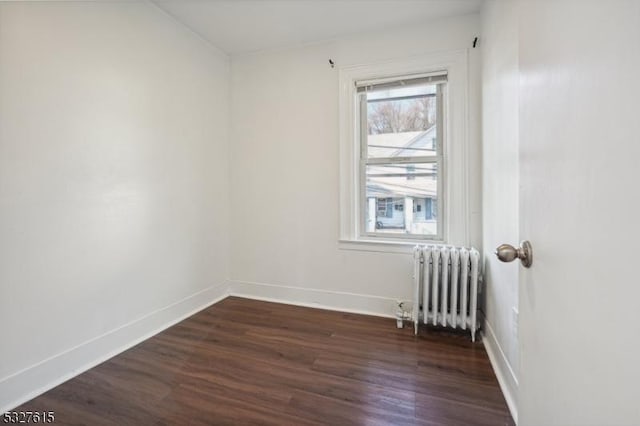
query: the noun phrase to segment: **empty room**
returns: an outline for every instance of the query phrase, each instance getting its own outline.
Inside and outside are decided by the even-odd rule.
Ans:
[[[640,0],[54,0],[0,2],[0,423],[80,425],[594,425],[640,425],[640,289],[635,248],[640,236],[640,166]]]

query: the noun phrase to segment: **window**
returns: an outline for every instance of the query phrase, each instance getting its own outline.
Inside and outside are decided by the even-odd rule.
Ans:
[[[355,82],[358,108],[356,122],[360,124],[357,130],[360,141],[360,191],[359,198],[363,235],[372,236],[385,235],[437,239],[441,239],[442,225],[437,214],[415,215],[413,210],[427,200],[434,201],[442,197],[443,149],[444,98],[446,94],[447,75],[445,71],[428,75],[396,77],[379,80]],[[393,200],[393,210],[387,209],[388,200]],[[413,206],[406,210],[404,206]]]
[[[405,244],[409,246],[419,242],[441,242],[457,245],[469,245],[470,204],[469,187],[477,188],[478,176],[472,182],[469,178],[469,157],[467,92],[468,88],[467,51],[461,50],[374,64],[340,67],[339,72],[340,96],[340,239],[342,248],[393,251]],[[475,176],[479,171],[479,161],[474,156],[472,170]],[[394,248],[390,243],[402,243]]]

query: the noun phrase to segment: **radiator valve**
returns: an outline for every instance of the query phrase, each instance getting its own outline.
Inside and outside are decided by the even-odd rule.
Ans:
[[[403,320],[408,318],[407,314],[404,308],[404,306],[405,302],[401,301],[398,301],[397,304],[396,314],[397,328],[402,330],[403,326]]]

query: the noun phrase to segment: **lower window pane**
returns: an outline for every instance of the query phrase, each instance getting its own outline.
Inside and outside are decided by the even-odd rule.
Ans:
[[[438,234],[438,180],[437,165],[433,163],[414,163],[410,164],[396,164],[370,165],[366,166],[365,223],[365,231],[369,233],[392,234],[408,234],[425,236]]]

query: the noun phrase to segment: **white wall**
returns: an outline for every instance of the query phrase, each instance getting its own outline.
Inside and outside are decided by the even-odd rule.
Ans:
[[[396,298],[411,299],[411,255],[347,250],[339,248],[338,69],[329,68],[328,61],[331,57],[338,66],[370,63],[440,51],[470,48],[479,27],[479,15],[471,15],[426,23],[416,27],[377,32],[348,39],[232,57],[232,99],[231,200],[232,223],[230,268],[234,292],[306,303],[319,303],[335,308],[361,310],[390,315]],[[481,244],[480,200],[479,95],[479,56],[477,50],[470,50],[470,113],[472,197],[471,201],[472,223],[471,241],[476,245]]]
[[[482,58],[482,77],[483,215],[484,276],[487,288],[486,299],[485,345],[491,354],[506,397],[515,415],[519,359],[517,329],[512,309],[518,308],[519,262],[508,264],[500,263],[492,251],[502,243],[519,244],[519,234],[518,141],[518,18],[516,2],[496,0],[483,3],[481,40]]]
[[[148,3],[31,2],[0,4],[0,302],[0,412],[18,403],[37,389],[54,383],[224,294],[228,270],[228,59]]]

